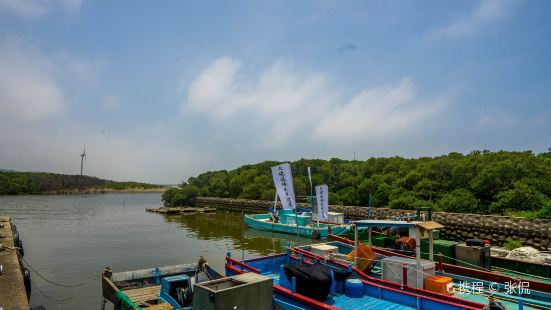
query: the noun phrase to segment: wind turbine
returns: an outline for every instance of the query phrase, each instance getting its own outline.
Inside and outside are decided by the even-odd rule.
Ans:
[[[81,165],[80,174],[82,177],[83,173],[83,162],[85,157],[86,159],[86,155],[85,148],[84,146],[84,152],[80,155],[81,157]]]

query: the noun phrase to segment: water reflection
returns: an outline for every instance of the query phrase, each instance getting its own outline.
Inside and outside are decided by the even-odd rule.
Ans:
[[[251,252],[261,255],[283,252],[288,244],[295,245],[302,245],[312,243],[312,239],[286,234],[276,233],[249,228],[244,222],[242,214],[219,212],[214,213],[204,213],[169,215],[164,215],[165,221],[169,223],[177,223],[181,227],[186,229],[191,235],[187,237],[204,240],[231,240],[233,249]]]
[[[164,215],[145,212],[145,208],[157,207],[161,205],[160,195],[155,193],[111,193],[100,195],[0,196],[0,214],[12,216],[24,243],[26,260],[46,278],[59,283],[81,283],[93,278],[107,266],[111,266],[116,271],[130,270],[193,262],[201,255],[206,256],[215,269],[223,271],[225,256],[229,250],[235,258],[250,258],[283,251],[287,243],[296,244],[309,243],[313,240],[292,235],[258,231],[246,227],[241,214],[219,212],[212,214]],[[62,302],[55,302],[42,295],[34,287],[31,299],[31,306],[45,305],[48,310],[63,309],[97,309],[101,294],[100,281],[92,282],[88,287],[71,289],[54,286],[33,274],[34,285],[53,298],[60,299],[77,294],[75,298]]]

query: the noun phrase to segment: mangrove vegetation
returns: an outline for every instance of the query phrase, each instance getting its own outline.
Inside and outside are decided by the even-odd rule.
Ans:
[[[452,153],[443,156],[415,158],[391,157],[352,161],[333,158],[329,160],[313,159],[302,159],[290,163],[293,171],[294,187],[298,200],[304,200],[310,193],[307,166],[312,168],[312,177],[314,185],[327,184],[330,190],[330,204],[337,204],[394,208],[399,209],[414,209],[418,207],[430,207],[434,210],[486,214],[495,214],[551,218],[551,152],[536,154],[530,151],[522,152],[512,152],[504,151],[494,152],[485,150],[472,152],[468,154]],[[209,171],[190,178],[178,188],[170,189],[163,194],[163,200],[166,206],[180,206],[193,204],[195,197],[202,196],[273,200],[275,193],[270,168],[279,163],[274,161],[266,161],[257,164],[245,165],[233,170]]]

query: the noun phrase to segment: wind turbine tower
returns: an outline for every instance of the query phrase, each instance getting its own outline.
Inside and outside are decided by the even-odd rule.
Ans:
[[[84,158],[86,158],[86,155],[85,148],[84,146],[84,150],[83,153],[79,156],[81,156],[81,163],[80,174],[82,177],[83,173],[83,166]]]

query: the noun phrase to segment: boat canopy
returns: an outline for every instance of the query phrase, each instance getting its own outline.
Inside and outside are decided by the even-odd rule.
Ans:
[[[360,220],[351,222],[356,225],[356,227],[360,228],[379,227],[383,226],[402,227],[418,227],[427,230],[439,229],[445,227],[437,222],[431,221],[404,221],[382,220]]]

